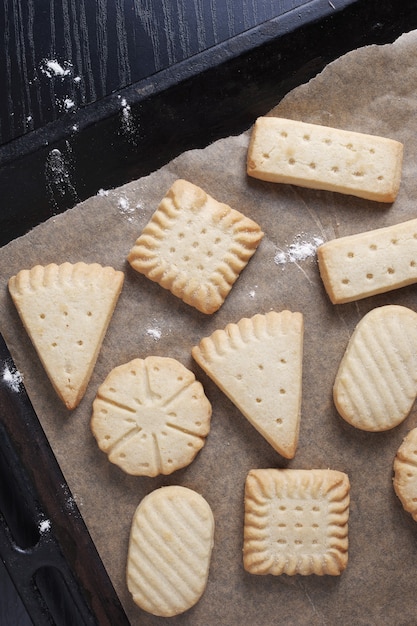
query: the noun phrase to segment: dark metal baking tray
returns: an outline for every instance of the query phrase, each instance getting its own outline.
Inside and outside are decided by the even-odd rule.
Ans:
[[[417,26],[417,6],[414,0],[370,0],[342,1],[314,0],[298,8],[102,99],[0,147],[0,245],[4,245],[53,215],[96,193],[102,187],[111,188],[148,174],[185,150],[204,146],[221,137],[242,132],[293,88],[314,76],[327,64],[348,51],[364,45],[388,43]],[[0,381],[0,554],[32,619],[35,624],[127,624],[127,619],[58,466],[22,384],[16,390]],[[0,339],[0,365],[15,369],[4,342]]]

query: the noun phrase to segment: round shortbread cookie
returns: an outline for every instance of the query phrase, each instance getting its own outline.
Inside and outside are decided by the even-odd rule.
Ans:
[[[415,521],[417,521],[417,428],[414,428],[407,434],[399,448],[396,455],[393,466],[394,471],[393,486],[396,494],[400,500],[405,510],[410,513]]]
[[[196,380],[194,374],[174,358],[150,356],[145,359],[135,359],[112,370],[99,388],[93,406],[91,429],[100,449],[108,455],[109,460],[128,474],[150,476],[165,475],[190,464],[204,444],[209,431],[212,409],[200,382]]]

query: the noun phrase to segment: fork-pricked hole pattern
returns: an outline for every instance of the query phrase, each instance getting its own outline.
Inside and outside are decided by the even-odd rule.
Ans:
[[[193,373],[176,360],[168,357],[151,356],[144,359],[136,359],[113,369],[98,390],[93,406],[91,428],[100,449],[108,455],[109,460],[130,475],[156,476],[160,474],[169,474],[191,463],[204,444],[210,428],[211,406],[200,382],[196,380]]]
[[[339,575],[346,568],[348,555],[349,479],[345,473],[333,470],[262,469],[249,471],[245,485],[245,506],[243,560],[245,569],[251,574],[264,575],[298,574],[305,575]]]
[[[139,237],[128,255],[128,260],[132,267],[203,313],[211,314],[220,308],[233,285],[255,251],[263,236],[263,232],[255,222],[225,204],[218,202],[195,185],[180,179],[173,184]]]
[[[372,200],[384,202],[392,202],[398,193],[401,177],[403,147],[400,142],[381,137],[292,120],[267,116],[258,118],[254,127],[248,152],[247,171],[249,175],[266,181],[290,184],[354,195]]]
[[[318,247],[317,252],[320,273],[330,300],[336,305],[391,291],[417,282],[417,218],[402,223],[331,240]]]
[[[293,458],[296,452],[298,442],[301,408],[302,364],[304,321],[301,313],[286,311],[270,311],[266,314],[257,314],[251,318],[243,318],[236,324],[230,323],[223,329],[218,329],[208,337],[202,339],[198,346],[192,347],[192,355],[196,361],[250,422],[278,453],[287,458]]]

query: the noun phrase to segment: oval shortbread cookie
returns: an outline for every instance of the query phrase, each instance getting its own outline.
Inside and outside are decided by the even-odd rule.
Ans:
[[[347,565],[348,557],[348,537],[349,497],[350,485],[348,476],[341,471],[316,469],[309,470],[287,469],[262,469],[249,471],[245,486],[245,506],[243,560],[245,569],[251,574],[264,575],[298,574],[305,575],[340,575]]]
[[[169,486],[157,489],[144,498],[136,510],[131,527],[127,564],[127,585],[135,603],[141,608],[154,615],[166,617],[174,616],[184,612],[196,604],[202,596],[206,587],[214,538],[214,519],[210,506],[204,498],[193,490],[180,486]]]
[[[399,448],[396,455],[393,466],[394,471],[393,486],[396,494],[400,500],[405,510],[410,513],[415,521],[417,521],[417,428],[414,428],[407,434]]]
[[[339,414],[353,426],[366,431],[382,431],[390,429],[402,422],[409,414],[417,393],[417,314],[404,306],[386,305],[372,310],[364,316],[355,329],[339,367],[333,390],[334,401]]]
[[[145,359],[135,359],[112,370],[98,390],[93,406],[91,428],[101,450],[107,454],[110,461],[129,474],[152,476],[170,473],[189,464],[203,446],[210,427],[211,407],[200,382],[196,380],[194,374],[173,358],[150,356]]]

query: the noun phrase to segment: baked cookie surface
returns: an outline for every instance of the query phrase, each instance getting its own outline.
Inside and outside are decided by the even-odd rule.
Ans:
[[[182,486],[172,485],[154,490],[143,499],[137,508],[132,521],[128,551],[127,566],[127,585],[135,603],[140,607],[153,615],[169,617],[183,613],[197,603],[206,589],[214,537],[214,519],[210,506],[204,498],[193,490]]]
[[[348,527],[350,486],[348,477],[345,473],[335,470],[262,469],[250,471],[246,478],[243,559],[245,569],[250,573],[260,575],[300,574],[305,575],[340,575],[347,565],[348,557]]]
[[[88,264],[81,262],[73,264],[67,262],[60,265],[52,264],[45,266],[38,265],[28,270],[22,270],[16,275],[10,278],[8,285],[10,293],[20,317],[55,390],[68,409],[72,410],[78,405],[85,392],[98,356],[102,343],[123,286],[124,274],[109,267],[104,267],[96,263]]]
[[[99,388],[93,406],[91,429],[100,449],[108,455],[109,460],[127,473],[133,475],[155,476],[161,474],[168,474],[191,463],[199,450],[203,447],[210,428],[211,406],[200,382],[196,380],[193,373],[176,360],[168,357],[149,356],[145,359],[136,359],[114,368]]]
[[[179,179],[171,187],[132,248],[128,256],[128,261],[133,268],[170,291],[176,296],[203,313],[211,314],[220,308],[239,275],[255,252],[263,236],[261,229],[255,222],[227,205],[217,201],[191,182]]]

